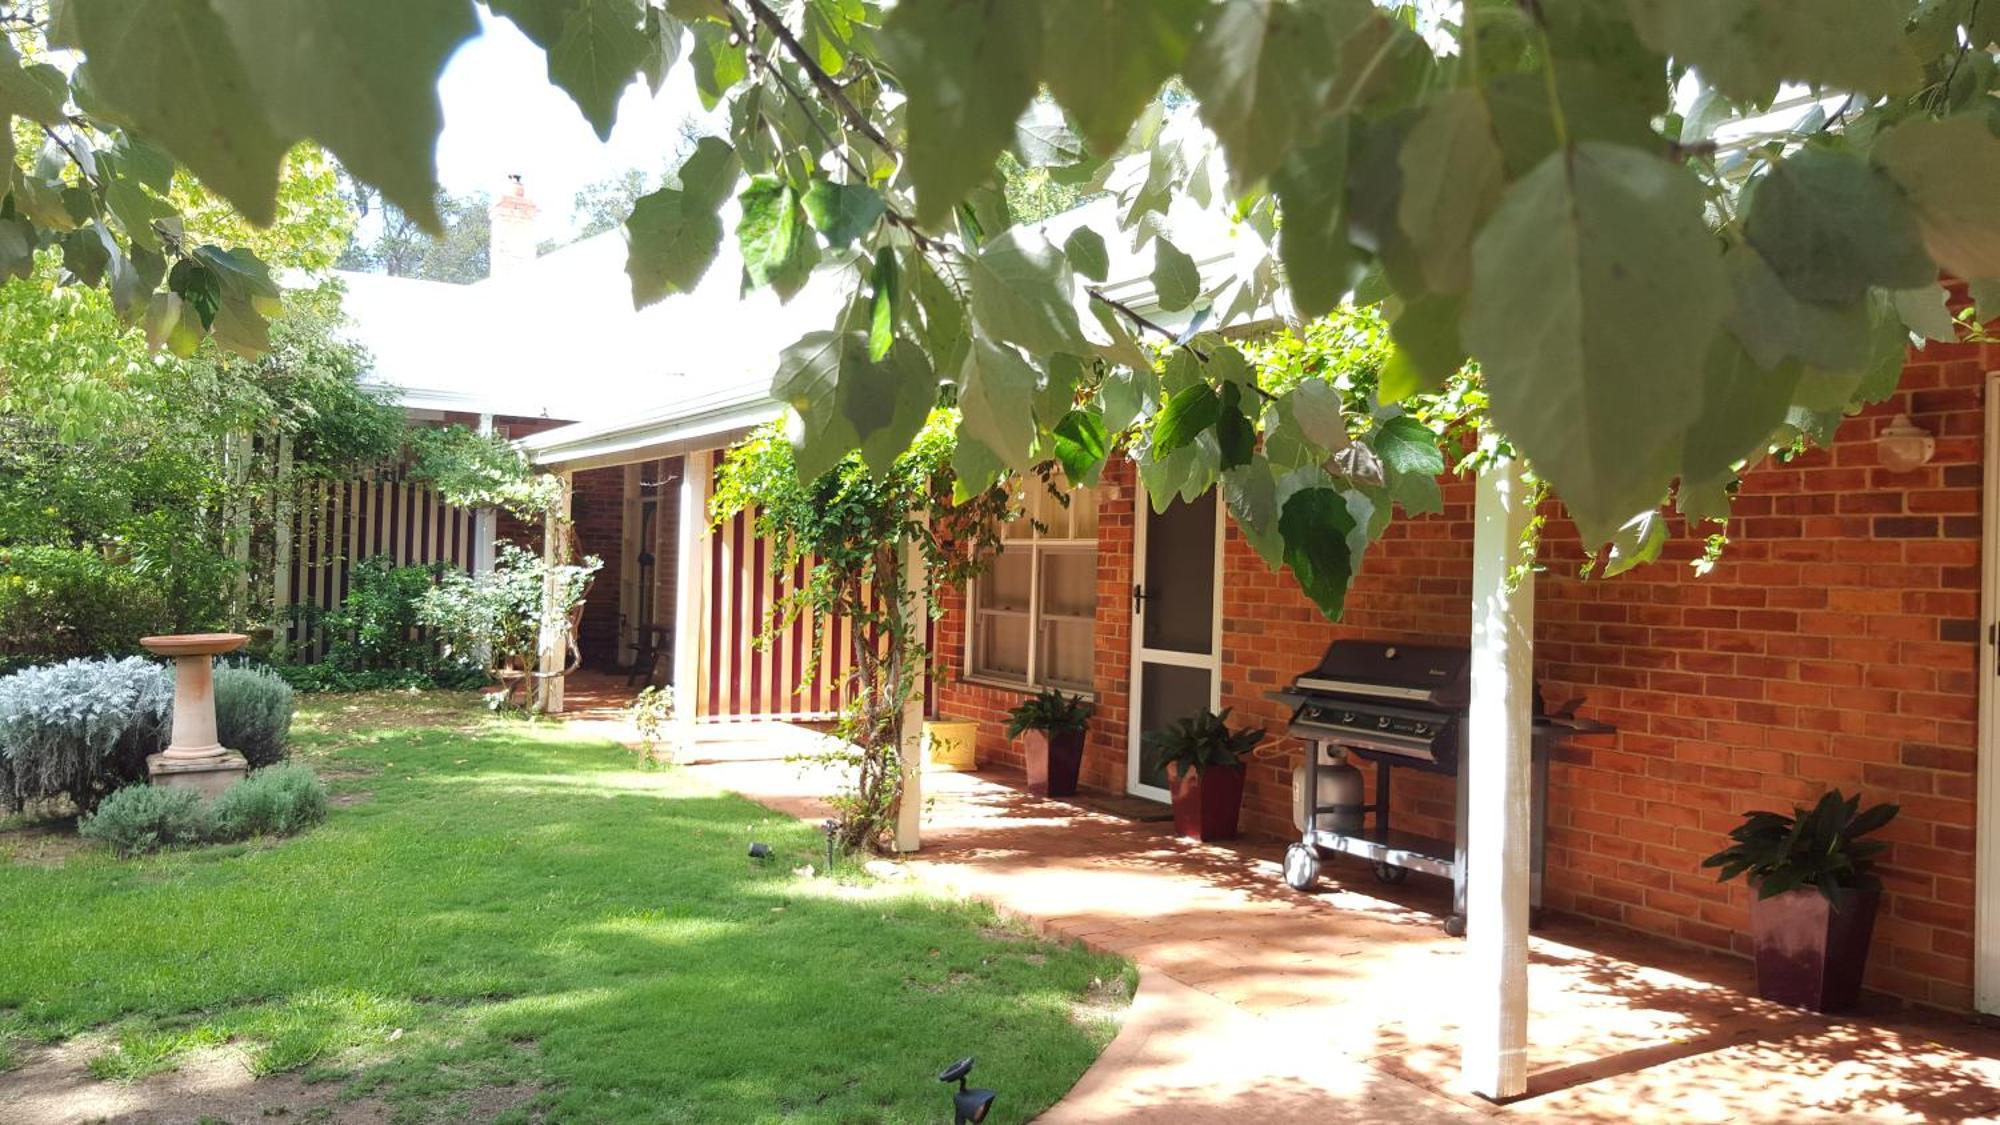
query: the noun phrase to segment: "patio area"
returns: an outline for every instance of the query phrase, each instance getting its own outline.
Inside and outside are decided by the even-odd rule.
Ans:
[[[1485,1116],[1568,1121],[1960,1121],[2000,1119],[2000,1034],[1957,1017],[1881,1005],[1852,1018],[1825,1018],[1755,1000],[1748,964],[1552,915],[1531,939],[1530,1094],[1503,1107],[1458,1093],[1456,1075],[1463,944],[1438,929],[1447,889],[1420,875],[1401,887],[1380,886],[1359,862],[1331,861],[1322,893],[1304,897],[1284,888],[1276,866],[1284,843],[1266,838],[1218,848],[1175,839],[1168,823],[1124,820],[1073,803],[1027,796],[1018,775],[927,773],[923,849],[905,865],[913,879],[986,900],[1050,933],[1130,956],[1142,967],[1140,995],[1121,1037],[1047,1121],[1162,1120],[1472,1120]],[[802,817],[819,817],[827,780],[784,760],[807,731],[743,726],[712,728],[687,766],[711,781]],[[614,731],[621,719],[615,682],[575,689],[573,719]]]

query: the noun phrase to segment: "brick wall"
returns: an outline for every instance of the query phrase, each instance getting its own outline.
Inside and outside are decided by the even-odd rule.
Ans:
[[[1934,345],[1912,356],[1896,397],[1844,423],[1831,448],[1760,467],[1746,477],[1727,554],[1709,575],[1697,578],[1688,564],[1699,547],[1679,526],[1665,560],[1608,582],[1578,579],[1581,547],[1558,511],[1550,521],[1537,588],[1537,677],[1550,704],[1583,696],[1585,713],[1618,724],[1618,734],[1577,740],[1559,751],[1552,771],[1548,906],[1687,943],[1745,953],[1749,889],[1719,884],[1698,866],[1746,810],[1808,802],[1831,786],[1902,804],[1883,873],[1888,890],[1869,973],[1872,987],[1952,1009],[1970,1007],[1983,372],[2000,364],[2000,348]],[[1368,556],[1341,625],[1327,624],[1286,575],[1270,573],[1231,526],[1226,552],[1223,704],[1280,731],[1288,713],[1262,694],[1313,663],[1334,636],[1464,643],[1469,635],[1471,485],[1467,480],[1447,481],[1443,514],[1395,523]],[[1099,707],[1084,765],[1087,785],[1124,790],[1134,474],[1119,462],[1102,489],[1096,688]],[[981,757],[1019,767],[999,724],[1018,693],[956,681],[963,650],[962,600],[956,594],[941,634],[940,714],[982,720]],[[1298,749],[1279,738],[1251,768],[1244,815],[1253,831],[1290,835],[1290,771]],[[1938,437],[1933,463],[1901,475],[1877,466],[1874,435],[1900,411]],[[1449,782],[1400,773],[1397,804],[1410,827],[1442,832],[1451,813]]]

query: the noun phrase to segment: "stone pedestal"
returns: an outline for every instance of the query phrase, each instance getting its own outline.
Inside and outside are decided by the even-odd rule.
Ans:
[[[229,633],[145,637],[139,643],[149,651],[176,660],[176,683],[172,741],[166,750],[146,758],[152,784],[191,788],[211,798],[248,774],[248,762],[241,754],[222,747],[217,738],[213,683],[213,657],[240,649],[249,640],[246,635]]]

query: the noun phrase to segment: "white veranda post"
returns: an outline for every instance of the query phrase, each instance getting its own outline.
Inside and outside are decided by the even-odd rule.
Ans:
[[[1531,516],[1529,491],[1518,463],[1509,461],[1483,469],[1476,484],[1472,621],[1472,649],[1467,821],[1467,920],[1462,1055],[1464,1081],[1473,1092],[1491,1099],[1513,1098],[1526,1091],[1527,949],[1530,896],[1530,850],[1534,575],[1526,567],[1515,582],[1509,576]]]
[[[920,545],[912,538],[904,542],[906,592],[902,611],[907,627],[914,630],[922,665],[913,693],[903,704],[899,750],[902,773],[902,790],[895,835],[898,852],[916,852],[921,845],[922,785],[923,772],[922,749],[924,715],[929,673],[929,653],[922,643],[927,634],[929,600],[926,595],[928,584],[927,561]]]
[[[711,454],[707,451],[695,451],[683,456],[679,489],[676,543],[672,715],[679,747],[685,752],[692,750],[697,715],[698,673],[706,570],[702,564],[703,535],[709,502]]]

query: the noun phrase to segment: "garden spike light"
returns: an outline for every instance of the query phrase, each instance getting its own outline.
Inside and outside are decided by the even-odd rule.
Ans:
[[[997,1091],[980,1088],[967,1088],[967,1078],[975,1063],[975,1056],[968,1056],[955,1062],[939,1073],[938,1078],[941,1082],[957,1081],[959,1089],[953,1095],[955,1125],[976,1125],[987,1117],[997,1096]]]

